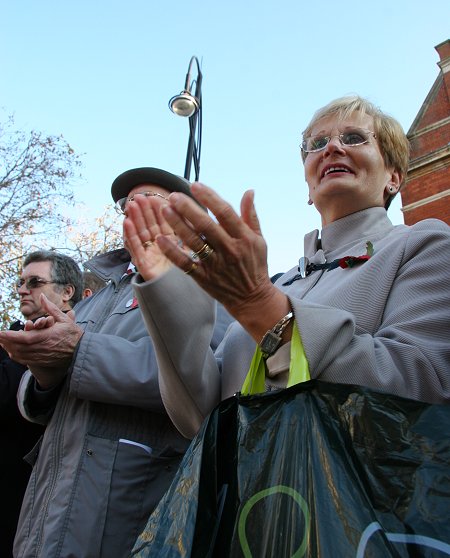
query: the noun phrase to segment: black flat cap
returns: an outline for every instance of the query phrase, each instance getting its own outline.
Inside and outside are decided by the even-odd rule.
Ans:
[[[129,170],[119,175],[112,184],[111,191],[112,197],[115,203],[121,198],[127,197],[130,191],[136,186],[146,184],[153,184],[164,188],[171,192],[181,192],[193,198],[190,189],[190,184],[186,179],[161,169],[149,167],[142,167]]]

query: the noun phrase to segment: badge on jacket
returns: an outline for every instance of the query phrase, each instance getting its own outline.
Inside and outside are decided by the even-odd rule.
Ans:
[[[126,303],[126,307],[129,308],[133,309],[137,307],[138,307],[138,302],[136,297],[132,297],[134,298],[128,300]]]

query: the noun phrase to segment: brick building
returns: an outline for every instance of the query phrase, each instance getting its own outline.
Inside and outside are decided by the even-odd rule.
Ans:
[[[440,58],[438,64],[440,72],[409,130],[407,134],[411,144],[411,158],[406,183],[401,193],[405,225],[411,225],[420,220],[431,217],[438,218],[450,225],[450,39],[435,46]]]

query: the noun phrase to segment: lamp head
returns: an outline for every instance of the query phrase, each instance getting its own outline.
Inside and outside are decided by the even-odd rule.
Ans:
[[[171,98],[169,102],[169,107],[172,112],[180,116],[185,117],[190,117],[196,113],[200,108],[199,102],[195,96],[193,96],[190,92],[185,90],[178,95]]]

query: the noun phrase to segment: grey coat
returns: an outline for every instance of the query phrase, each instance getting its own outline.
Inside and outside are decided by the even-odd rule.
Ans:
[[[105,288],[75,306],[77,323],[85,330],[55,405],[42,399],[36,400],[35,381],[28,371],[18,394],[23,413],[31,420],[49,423],[38,452],[22,509],[15,545],[15,557],[66,558],[123,557],[128,555],[147,518],[169,485],[189,442],[178,433],[165,411],[158,387],[158,369],[153,347],[132,292],[130,275],[124,275],[129,263],[129,254],[124,250],[118,250],[91,260],[87,267],[109,283]],[[209,326],[213,329],[214,303],[210,300],[208,304],[211,311]],[[216,338],[222,337],[226,323],[222,323]]]
[[[308,362],[311,377],[331,382],[361,385],[418,400],[441,403],[450,401],[450,228],[439,220],[425,220],[410,227],[403,225],[393,226],[383,208],[376,207],[352,214],[329,225],[320,232],[316,230],[305,236],[304,253],[312,263],[330,262],[348,255],[357,256],[366,254],[366,241],[373,242],[374,256],[364,264],[352,268],[313,272],[308,277],[283,286],[299,272],[294,268],[279,279],[276,284],[290,299]],[[176,314],[176,305],[169,307],[163,297],[176,301],[180,287],[179,276],[173,271],[152,284],[136,282],[135,289],[160,362],[160,382],[162,396],[170,417],[185,436],[193,436],[206,416],[219,401],[240,390],[255,349],[255,343],[237,322],[232,325],[214,357],[203,339],[190,340],[206,351],[196,354],[197,362],[188,369],[183,365],[182,348],[157,333],[169,330],[176,331],[175,340],[193,325],[207,321],[207,314],[202,305],[192,297],[190,324],[184,323]],[[268,374],[272,379],[288,370],[290,344],[286,344],[268,361]],[[144,302],[158,297],[158,311]]]

